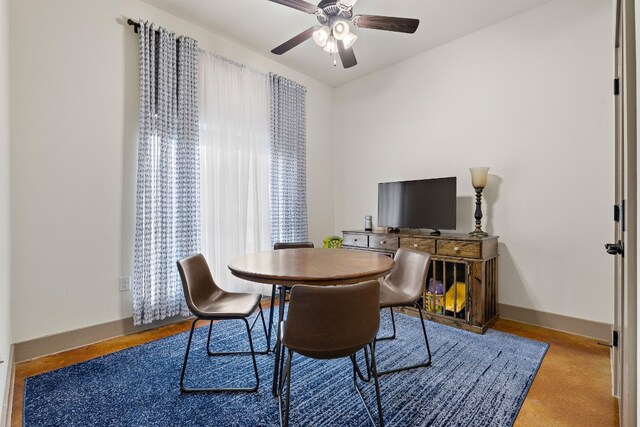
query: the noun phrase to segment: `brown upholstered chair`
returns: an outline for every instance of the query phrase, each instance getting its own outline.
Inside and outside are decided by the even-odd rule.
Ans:
[[[431,365],[431,353],[421,307],[418,302],[423,295],[430,263],[430,254],[405,248],[399,248],[394,258],[396,267],[385,277],[380,279],[380,309],[389,308],[393,327],[393,335],[376,339],[377,341],[396,338],[396,328],[393,307],[413,306],[417,308],[419,312],[428,358],[426,362],[400,368],[379,371],[378,375],[386,374]]]
[[[286,249],[307,248],[314,248],[314,244],[311,242],[278,242],[274,244],[274,250]],[[268,348],[270,348],[272,327],[273,325],[274,308],[275,304],[276,285],[273,285],[270,306],[270,311],[268,324],[269,326],[268,330],[267,343]],[[282,319],[278,319],[277,327],[279,328],[279,325]],[[283,298],[286,294],[286,288],[283,296]]]
[[[259,307],[259,314],[262,319],[265,337],[267,333],[265,321],[260,304],[262,295],[258,293],[237,293],[227,292],[217,286],[212,276],[206,261],[202,253],[178,261],[177,265],[181,278],[186,302],[190,310],[196,318],[192,324],[184,359],[180,380],[180,387],[182,392],[218,392],[241,391],[253,392],[258,390],[259,378],[252,338],[251,331],[257,320],[257,316],[251,327],[247,319]],[[184,378],[195,325],[198,320],[206,320],[210,321],[207,343],[207,351],[210,356],[227,355],[251,355],[252,359],[256,382],[254,387],[242,388],[189,388],[184,385]],[[214,320],[240,319],[244,321],[249,341],[250,351],[214,352],[210,351],[211,331]]]
[[[353,379],[356,390],[364,405],[371,422],[375,425],[373,418],[362,396],[356,381],[355,354],[367,346],[371,351],[371,371],[374,381],[380,425],[383,425],[383,419],[375,357],[375,339],[379,326],[379,306],[380,284],[376,280],[353,285],[333,286],[319,286],[297,285],[292,287],[287,318],[283,323],[281,336],[282,348],[287,350],[287,361],[281,376],[278,398],[281,425],[287,426],[288,422],[291,390],[291,375],[293,354],[298,353],[309,358],[320,359],[331,359],[350,357],[353,363]],[[286,382],[286,402],[281,401]]]

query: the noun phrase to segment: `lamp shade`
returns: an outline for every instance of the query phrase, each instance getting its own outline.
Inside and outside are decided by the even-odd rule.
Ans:
[[[321,47],[325,47],[330,36],[331,32],[329,27],[325,25],[318,29],[313,33],[313,38],[316,44]]]
[[[343,41],[346,50],[353,46],[358,37],[354,34],[351,32],[348,33],[342,41]]]
[[[490,168],[488,167],[474,167],[470,169],[472,181],[472,186],[475,188],[485,188],[487,183],[488,172]]]

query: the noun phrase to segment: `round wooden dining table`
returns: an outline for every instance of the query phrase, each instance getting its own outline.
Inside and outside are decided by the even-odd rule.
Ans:
[[[299,284],[322,286],[328,286],[358,283],[383,277],[393,268],[394,262],[389,256],[373,252],[343,249],[297,248],[266,251],[244,255],[235,258],[227,265],[232,274],[239,278],[253,282],[280,286],[280,297],[278,319],[278,329],[284,317],[285,296],[286,288]],[[273,395],[277,394],[280,359],[280,335],[278,331],[276,345],[273,384]]]

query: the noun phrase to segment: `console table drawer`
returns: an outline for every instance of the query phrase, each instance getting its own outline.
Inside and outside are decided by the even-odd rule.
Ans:
[[[369,235],[369,247],[377,249],[387,249],[394,250],[398,249],[399,239],[398,237],[383,236],[375,235]]]
[[[404,248],[412,249],[432,254],[436,254],[436,245],[435,240],[429,239],[414,238],[402,237],[400,242],[400,246]]]
[[[364,234],[351,234],[343,233],[343,245],[350,246],[364,247],[368,247],[368,235]]]
[[[439,240],[437,246],[437,254],[442,255],[475,258],[481,258],[481,247],[479,242],[469,242],[445,240]]]

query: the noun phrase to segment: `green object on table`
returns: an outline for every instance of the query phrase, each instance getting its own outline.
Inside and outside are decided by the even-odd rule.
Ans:
[[[343,239],[341,237],[337,236],[330,236],[325,239],[324,240],[324,248],[341,248],[342,246]]]

